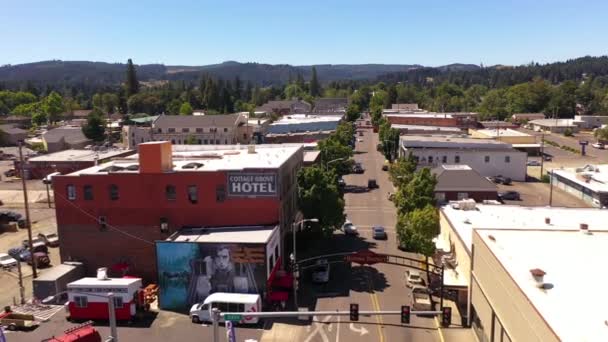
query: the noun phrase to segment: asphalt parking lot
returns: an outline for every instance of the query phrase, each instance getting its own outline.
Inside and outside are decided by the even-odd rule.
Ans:
[[[499,192],[512,191],[516,191],[520,193],[520,200],[518,201],[505,200],[504,204],[535,206],[549,206],[550,190],[550,186],[548,183],[536,182],[514,182],[510,185],[498,185]],[[589,204],[553,186],[552,202],[552,206],[569,207],[591,207]]]

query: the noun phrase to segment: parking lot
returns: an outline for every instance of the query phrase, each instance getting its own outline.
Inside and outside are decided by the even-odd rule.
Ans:
[[[549,206],[550,190],[550,186],[548,183],[534,182],[514,182],[510,185],[506,185],[498,184],[499,192],[512,191],[517,191],[520,195],[520,201],[505,200],[504,203],[507,204],[533,206]],[[552,206],[571,207],[590,207],[589,204],[553,186],[552,202]]]

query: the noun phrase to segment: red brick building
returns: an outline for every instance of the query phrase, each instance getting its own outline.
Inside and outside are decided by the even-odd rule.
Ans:
[[[420,113],[394,113],[386,112],[384,115],[388,122],[393,125],[406,125],[427,126],[450,127],[455,127],[463,129],[468,128],[475,128],[477,125],[477,113],[432,113],[428,112]]]
[[[93,274],[97,267],[108,267],[112,269],[128,269],[129,274],[141,277],[148,281],[156,280],[155,240],[164,240],[176,231],[185,228],[267,225],[279,224],[283,238],[296,216],[296,175],[303,162],[302,146],[269,147],[257,146],[177,146],[172,149],[170,142],[151,142],[139,145],[140,151],[137,159],[117,160],[67,175],[53,177],[58,229],[61,245],[61,260],[76,260],[84,262],[88,274]]]

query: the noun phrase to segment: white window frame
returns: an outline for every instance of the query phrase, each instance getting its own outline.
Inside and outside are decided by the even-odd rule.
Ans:
[[[71,184],[68,184],[67,187],[67,194],[68,200],[76,200],[76,189],[75,185]]]

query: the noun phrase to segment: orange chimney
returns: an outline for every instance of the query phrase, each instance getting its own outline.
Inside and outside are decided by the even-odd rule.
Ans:
[[[168,141],[155,141],[143,143],[138,145],[139,151],[139,173],[160,173],[172,171],[173,167],[172,156],[172,144]]]

